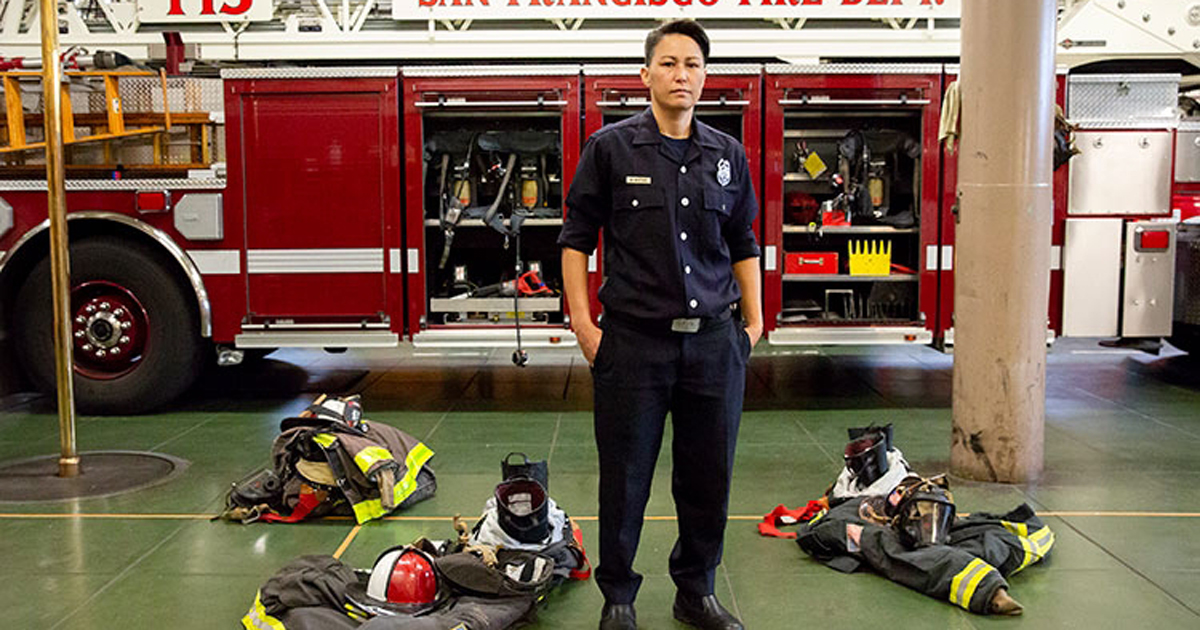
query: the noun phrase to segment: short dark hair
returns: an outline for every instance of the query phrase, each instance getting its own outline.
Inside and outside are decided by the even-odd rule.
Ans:
[[[651,31],[647,36],[645,42],[645,65],[649,67],[652,61],[655,49],[665,35],[678,34],[689,37],[695,41],[701,50],[704,63],[707,64],[710,50],[710,44],[709,39],[704,29],[698,22],[688,19],[678,19],[663,24]]]

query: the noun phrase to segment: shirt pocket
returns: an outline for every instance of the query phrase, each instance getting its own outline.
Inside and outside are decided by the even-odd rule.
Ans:
[[[642,250],[661,247],[665,239],[669,238],[670,225],[664,206],[665,197],[661,189],[649,186],[630,186],[613,190],[613,209],[610,230],[611,241],[631,250]]]
[[[735,196],[734,191],[724,187],[714,186],[706,186],[703,193],[703,210],[700,217],[702,224],[701,231],[705,241],[709,246],[720,249],[724,246],[723,230],[730,217]]]

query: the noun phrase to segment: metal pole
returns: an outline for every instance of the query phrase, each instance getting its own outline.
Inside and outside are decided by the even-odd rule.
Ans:
[[[46,156],[51,266],[54,318],[54,340],[61,453],[59,461],[59,477],[78,477],[80,464],[75,440],[75,408],[73,396],[73,364],[70,313],[70,275],[65,195],[62,132],[62,110],[61,88],[63,77],[58,38],[58,17],[56,0],[40,0],[40,15],[43,68],[43,113]]]
[[[956,237],[952,447],[950,463],[953,474],[979,480],[1016,484],[1037,479],[1043,470],[1046,340],[1049,284],[1052,189],[1052,144],[1055,73],[1055,3],[1044,0],[964,0],[962,17],[961,94],[962,141],[959,153],[959,210]]]

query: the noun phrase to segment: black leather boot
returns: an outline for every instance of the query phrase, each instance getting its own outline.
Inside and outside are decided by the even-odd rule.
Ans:
[[[606,603],[602,610],[602,614],[599,626],[600,630],[637,630],[636,613],[633,604],[612,604]]]
[[[744,630],[743,624],[732,614],[725,609],[712,594],[697,598],[687,596],[682,593],[677,593],[674,604],[673,610],[675,618],[681,622],[703,630]]]

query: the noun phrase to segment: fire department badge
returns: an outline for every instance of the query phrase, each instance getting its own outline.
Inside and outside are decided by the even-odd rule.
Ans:
[[[731,180],[731,169],[730,162],[726,159],[722,158],[717,163],[716,177],[719,184],[723,187],[728,185]]]

